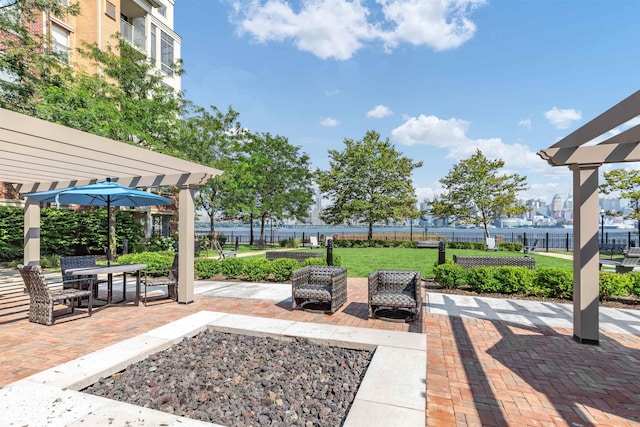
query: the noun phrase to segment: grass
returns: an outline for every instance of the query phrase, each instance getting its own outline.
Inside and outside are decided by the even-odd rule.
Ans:
[[[348,277],[365,277],[377,269],[412,270],[420,270],[422,277],[429,278],[433,277],[433,267],[438,258],[438,250],[404,248],[336,248],[333,253],[342,257],[342,266],[348,268]],[[446,260],[452,260],[454,255],[522,256],[522,253],[500,251],[496,252],[489,252],[478,250],[446,249]],[[536,267],[548,267],[572,269],[572,261],[563,259],[544,256],[532,253],[528,256],[533,256],[536,260]]]

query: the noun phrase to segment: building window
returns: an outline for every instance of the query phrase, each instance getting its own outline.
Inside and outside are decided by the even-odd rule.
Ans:
[[[156,38],[157,27],[156,25],[152,23],[151,25],[150,32],[150,58],[151,58],[154,65],[156,65],[157,61],[157,36]]]
[[[174,62],[174,41],[168,34],[161,30],[161,70],[168,75],[173,76],[173,71],[172,66]]]
[[[51,25],[51,52],[55,55],[62,61],[69,64],[69,45],[70,35],[69,31],[53,23]]]
[[[105,8],[105,14],[109,17],[114,20],[116,20],[116,5],[108,1],[106,1]]]
[[[166,215],[152,215],[152,235],[166,238],[171,237],[171,217]]]
[[[162,16],[166,18],[167,14],[167,7],[163,5],[163,6],[158,7],[158,13]]]

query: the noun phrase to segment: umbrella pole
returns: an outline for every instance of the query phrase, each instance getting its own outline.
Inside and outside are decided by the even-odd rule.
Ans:
[[[107,249],[106,253],[107,257],[107,262],[108,266],[110,266],[111,256],[111,211],[110,207],[111,204],[110,197],[108,197],[107,200]]]

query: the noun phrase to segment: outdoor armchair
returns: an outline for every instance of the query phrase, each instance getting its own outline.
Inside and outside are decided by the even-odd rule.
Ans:
[[[380,309],[405,310],[411,313],[411,320],[420,320],[422,311],[421,290],[421,271],[390,270],[375,270],[368,278],[368,315],[372,318],[377,318],[376,311]]]
[[[178,271],[178,253],[175,253],[171,267],[167,270],[156,270],[150,269],[144,270],[142,280],[144,287],[143,303],[146,307],[148,299],[148,293],[150,288],[167,287],[167,292],[166,297],[177,301]]]
[[[28,265],[30,266],[19,265],[18,268],[22,277],[30,297],[29,321],[46,325],[52,325],[54,322],[54,304],[65,304],[71,308],[71,313],[74,313],[76,300],[79,303],[83,298],[88,298],[88,315],[91,316],[93,300],[91,290],[70,289],[54,290],[50,290],[40,265]]]
[[[306,266],[292,272],[292,308],[295,309],[309,303],[326,303],[330,306],[327,311],[331,313],[335,313],[339,307],[343,305],[347,299],[347,269],[333,266]]]

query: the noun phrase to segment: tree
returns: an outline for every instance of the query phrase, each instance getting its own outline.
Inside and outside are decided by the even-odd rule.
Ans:
[[[631,212],[625,216],[625,218],[632,219],[637,221],[637,229],[640,237],[640,170],[615,169],[603,174],[604,183],[600,185],[600,191],[605,194],[609,194],[613,192],[620,192],[620,198],[630,200]]]
[[[268,133],[258,134],[249,132],[245,134],[231,161],[223,204],[227,217],[238,217],[249,221],[251,225],[251,243],[253,243],[253,220],[260,220],[260,239],[264,241],[264,231],[266,220],[270,218],[281,219],[292,218],[301,219],[307,217],[309,208],[313,202],[312,179],[308,155],[300,152],[300,147],[290,144],[286,138],[278,135],[274,136]]]
[[[485,236],[489,237],[488,224],[504,215],[513,215],[520,214],[526,211],[526,207],[517,204],[517,193],[527,189],[526,177],[515,174],[508,175],[499,173],[504,164],[504,160],[488,160],[479,149],[470,158],[462,160],[452,168],[446,176],[440,180],[445,190],[441,195],[439,200],[434,200],[431,204],[431,215],[441,218],[452,217],[457,220],[465,223],[482,225],[485,231]]]
[[[78,15],[80,11],[77,2],[66,7],[58,0],[16,0],[10,3],[4,2],[0,8],[0,72],[3,76],[0,80],[0,107],[32,115],[40,101],[42,88],[57,84],[59,72],[67,67],[61,54],[56,54],[47,35],[32,29],[36,27],[37,19],[44,14],[57,16]]]
[[[212,105],[210,113],[202,108],[196,108],[193,115],[185,119],[184,124],[185,131],[182,140],[183,150],[189,153],[189,157],[193,160],[226,171],[230,170],[232,161],[231,156],[234,149],[239,145],[239,140],[245,132],[237,120],[239,114],[230,107],[225,114]],[[222,203],[226,194],[229,192],[224,189],[228,186],[229,174],[225,173],[211,180],[206,184],[198,188],[195,200],[196,207],[205,211],[209,218],[212,240],[215,236],[215,216],[222,212]]]
[[[417,202],[411,176],[413,170],[422,166],[422,162],[414,162],[410,159],[401,155],[387,139],[382,141],[376,131],[368,131],[360,142],[345,137],[345,147],[344,151],[330,150],[330,170],[326,171],[316,170],[316,179],[321,193],[333,203],[322,212],[322,219],[329,224],[341,224],[346,222],[363,223],[368,224],[368,240],[372,239],[374,223],[391,219],[401,220],[407,218],[408,208],[415,206]]]

